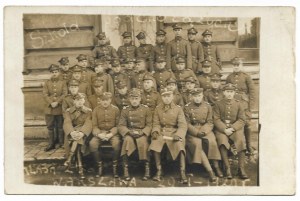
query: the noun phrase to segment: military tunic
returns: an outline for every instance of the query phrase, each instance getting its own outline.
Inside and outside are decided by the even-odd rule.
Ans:
[[[207,59],[212,61],[212,65],[211,67],[212,69],[211,74],[219,73],[221,69],[221,67],[218,63],[218,61],[221,61],[221,57],[219,49],[216,45],[213,45],[210,43],[203,42],[202,44],[204,53],[204,59]]]
[[[74,96],[70,94],[66,95],[63,99],[62,104],[62,109],[63,113],[65,113],[67,109],[72,107],[74,106],[75,94]],[[89,108],[91,108],[91,106],[90,102],[86,99],[84,105]]]
[[[100,103],[101,99],[101,95],[94,94],[88,97],[88,102],[89,102],[91,106],[90,108],[94,111],[94,110]]]
[[[208,141],[208,154],[207,152],[208,159],[216,160],[220,160],[221,157],[214,133],[212,131],[213,128],[212,109],[209,103],[203,101],[199,104],[191,102],[185,106],[184,111],[186,118],[188,126],[188,130],[186,139],[187,141],[187,158],[190,163],[202,163],[201,152],[203,150],[202,145],[203,141]],[[201,138],[196,135],[201,132],[205,132],[205,136],[201,137]]]
[[[204,93],[204,100],[208,102],[211,106],[213,106],[216,104],[214,103],[221,100],[225,97],[224,96],[223,90],[219,89],[214,89],[213,88],[206,90]]]
[[[113,104],[117,106],[120,110],[124,109],[125,107],[130,105],[128,93],[124,95],[118,94],[116,94],[113,99]]]
[[[137,89],[143,90],[143,82],[144,76],[148,73],[150,72],[145,71],[141,71],[139,72],[138,72],[134,78],[134,88],[139,88]],[[153,79],[153,87],[156,91],[157,90],[157,86],[156,81],[153,77],[152,81]]]
[[[67,71],[61,70],[60,71],[59,79],[60,79],[66,82],[67,83],[71,80],[72,76],[72,71],[70,70]]]
[[[155,109],[158,104],[161,103],[161,99],[160,94],[156,91],[152,90],[149,92],[148,92],[144,90],[142,94],[141,101],[141,103],[148,106],[153,113]]]
[[[82,71],[82,78],[80,78],[84,81],[88,82],[90,85],[92,82],[92,78],[95,74],[95,72],[94,72],[87,67],[87,68]]]
[[[217,102],[216,101],[214,108],[213,117],[215,128],[215,133],[217,140],[219,146],[223,145],[228,149],[230,148],[230,144],[229,139],[234,143],[237,150],[237,152],[241,151],[246,149],[244,131],[245,122],[245,118],[244,109],[239,101],[235,99],[231,100],[230,100],[223,99]],[[224,130],[229,127],[234,128],[235,132],[234,131],[233,134],[228,137],[224,132]]]
[[[115,73],[115,72],[112,75],[111,74],[112,78],[114,85],[114,90],[116,94],[118,93],[116,89],[117,89],[117,83],[120,82],[126,83],[128,91],[130,88],[131,90],[131,83],[128,77],[125,73],[119,72],[121,73]]]
[[[175,104],[180,106],[183,107],[184,105],[184,101],[182,96],[181,93],[177,92],[179,91],[177,89],[173,94],[174,98],[173,99],[173,103],[175,103]]]
[[[144,58],[146,61],[146,69],[150,72],[154,71],[154,65],[153,67],[154,62],[154,58],[153,47],[151,44],[146,44],[142,45],[139,45],[141,46],[137,47],[136,53],[136,57],[139,58]]]
[[[140,161],[141,160],[148,160],[148,149],[149,145],[148,140],[152,127],[152,114],[149,108],[143,105],[138,105],[140,106],[136,107],[129,106],[122,110],[119,122],[118,128],[119,132],[123,137],[123,143],[121,151],[121,156],[127,154],[129,157],[137,148]],[[127,133],[131,131],[137,131],[141,134],[141,137],[135,139]]]
[[[130,86],[134,86],[134,77],[135,77],[137,73],[132,69],[133,70],[126,69],[122,72],[127,75],[129,80]]]
[[[114,94],[114,85],[111,75],[110,75],[106,73],[99,73],[95,74],[92,78],[93,83],[96,79],[101,81],[103,84],[103,92],[112,92],[110,93]]]
[[[175,160],[180,152],[181,151],[185,152],[185,138],[187,130],[187,123],[185,118],[184,113],[181,107],[172,103],[171,103],[167,109],[164,104],[158,105],[154,112],[153,121],[153,126],[152,133],[157,132],[160,134],[156,140],[152,139],[151,143],[148,150],[152,150],[156,152],[161,152],[163,148],[164,144],[166,144],[171,154],[173,160]],[[175,137],[173,136],[176,135],[180,137],[183,141],[163,140],[163,136]]]
[[[88,81],[81,80],[80,82],[79,80],[79,89],[78,91],[79,93],[83,93],[87,95],[88,96],[92,95],[92,91],[90,83],[86,82]]]
[[[116,51],[112,46],[108,45],[98,45],[100,46],[96,46],[93,50],[93,57],[96,59],[100,59],[105,58],[106,60],[110,60],[117,59],[118,57],[118,55]]]
[[[204,92],[209,89],[211,88],[211,74],[201,74],[203,75],[198,75],[197,78],[200,84],[200,87],[203,88]]]
[[[192,97],[193,99],[192,91],[186,90],[186,91],[182,93],[182,97],[183,97],[184,104],[187,104],[193,101]]]
[[[124,61],[128,58],[136,58],[137,51],[137,47],[133,45],[130,45],[126,44],[124,45],[119,47],[117,53],[120,59]]]
[[[199,82],[194,72],[190,69],[185,69],[181,71],[178,70],[174,73],[177,81],[178,88],[180,92],[184,92],[185,90],[185,82],[186,78],[191,77],[193,77],[195,81],[195,86],[198,87],[199,87]]]
[[[201,63],[204,59],[204,55],[203,48],[201,43],[197,41],[189,41],[191,46],[192,60],[192,69],[196,75],[196,72],[197,74],[199,70],[202,71],[202,67]]]
[[[166,57],[167,53],[167,45],[164,41],[163,43],[158,43],[154,46],[153,51],[154,62],[155,61],[160,57]],[[168,71],[169,70],[171,69],[167,67]]]
[[[160,91],[160,89],[166,87],[167,83],[165,82],[170,78],[174,78],[175,80],[175,76],[174,74],[171,70],[163,69],[161,70],[156,70],[156,71],[153,75],[154,79],[155,78],[157,85],[157,90]]]

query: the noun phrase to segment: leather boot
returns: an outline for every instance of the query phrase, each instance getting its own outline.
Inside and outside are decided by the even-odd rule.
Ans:
[[[149,163],[147,160],[145,163],[145,173],[143,178],[141,179],[145,181],[149,179],[150,177],[150,170]]]
[[[113,162],[113,177],[115,178],[119,178],[118,171],[118,162],[119,161],[115,160]]]
[[[48,130],[49,139],[49,143],[48,146],[43,150],[47,152],[53,149],[55,149],[54,138],[54,130]]]
[[[63,148],[64,144],[64,133],[63,129],[58,129],[58,134],[59,148]]]
[[[153,178],[154,181],[161,181],[162,175],[162,169],[161,165],[160,165],[156,167],[157,169],[157,171],[154,177]]]
[[[239,151],[238,162],[239,163],[238,176],[242,179],[247,179],[249,178],[245,171],[244,167],[245,165],[245,153],[246,152],[242,151],[240,153]]]
[[[97,177],[101,177],[103,173],[103,165],[102,161],[101,161],[97,163],[97,171],[98,169],[96,176]]]
[[[216,182],[217,179],[213,171],[208,171],[209,177],[210,182]]]
[[[233,178],[232,175],[230,167],[225,167],[225,172],[227,180],[228,179],[232,179]]]
[[[83,179],[85,178],[84,171],[83,172],[83,168],[84,167],[80,166],[78,168],[78,173],[80,178]]]
[[[179,158],[180,156],[180,170],[181,180],[183,184],[187,184],[188,182],[188,180],[186,176],[185,169],[185,158],[183,153],[181,151]]]
[[[219,165],[219,161],[217,160],[213,160],[213,168],[217,177],[222,178],[224,177],[223,173],[220,168]]]
[[[246,146],[248,154],[249,155],[253,155],[254,150],[253,149],[251,145],[251,127],[247,125],[246,124],[245,129],[244,133],[245,133]]]
[[[129,182],[130,178],[128,167],[128,160],[127,155],[124,155],[123,158],[123,170],[124,178],[127,182],[128,180]]]
[[[78,167],[78,172],[81,179],[84,179],[85,178],[84,173],[82,161],[81,149],[81,145],[78,145],[77,149],[76,150],[77,159]]]

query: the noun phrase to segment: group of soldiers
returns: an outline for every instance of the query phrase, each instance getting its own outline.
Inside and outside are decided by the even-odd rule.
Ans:
[[[232,175],[228,157],[230,153],[238,156],[238,174],[241,179],[248,179],[245,169],[245,153],[253,154],[251,143],[251,113],[254,97],[254,87],[251,77],[243,71],[243,64],[240,58],[235,57],[232,61],[233,73],[227,77],[225,87],[221,86],[221,63],[220,54],[217,46],[212,44],[212,32],[206,29],[202,34],[204,42],[195,41],[197,31],[194,27],[188,30],[188,41],[182,38],[182,27],[176,24],[172,27],[176,37],[168,43],[164,42],[166,33],[163,29],[156,32],[157,42],[155,48],[150,44],[146,44],[146,35],[142,32],[136,36],[140,43],[139,47],[132,45],[132,34],[128,32],[122,33],[124,45],[119,47],[117,51],[111,46],[107,44],[106,34],[102,32],[97,35],[98,45],[94,48],[92,60],[86,55],[81,54],[77,57],[78,63],[70,68],[68,57],[63,57],[58,61],[59,65],[51,64],[49,70],[52,74],[51,78],[44,83],[43,94],[47,103],[46,112],[46,120],[49,136],[49,144],[45,151],[61,147],[65,149],[67,158],[64,164],[67,172],[73,172],[71,167],[74,160],[77,165],[80,177],[84,178],[84,171],[82,163],[82,155],[88,152],[93,155],[97,176],[103,175],[103,154],[99,148],[104,144],[108,144],[112,146],[113,177],[119,178],[118,165],[121,157],[123,170],[123,178],[130,181],[129,162],[133,153],[137,153],[140,161],[144,161],[144,173],[143,180],[148,180],[150,176],[150,158],[154,158],[156,169],[153,179],[159,181],[163,174],[161,159],[164,155],[168,159],[179,161],[181,181],[187,184],[186,169],[186,162],[191,163],[202,164],[207,171],[211,181],[216,181],[216,176],[231,179]]]

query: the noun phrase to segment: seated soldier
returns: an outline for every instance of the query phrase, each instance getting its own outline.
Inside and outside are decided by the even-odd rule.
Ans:
[[[242,180],[248,178],[244,168],[245,164],[245,151],[246,149],[244,132],[245,120],[245,116],[244,109],[242,105],[238,100],[234,99],[235,91],[235,85],[230,83],[225,85],[223,89],[225,98],[215,103],[213,115],[214,122],[215,128],[215,133],[223,162],[225,167],[225,173],[228,179],[232,179],[232,176],[228,156],[228,151],[231,150],[231,146],[232,144],[235,148],[238,155],[238,161],[239,167],[238,174]]]
[[[220,74],[213,74],[211,77],[211,88],[204,92],[204,100],[208,102],[212,106],[214,106],[216,102],[223,99],[224,97],[223,90],[221,88],[221,79],[222,75]]]
[[[105,71],[107,63],[103,60],[95,60],[94,68],[95,74],[91,77],[93,83],[96,80],[100,80],[103,84],[103,92],[112,92],[110,93],[114,94],[114,86],[113,81],[111,75],[107,74]]]
[[[114,97],[113,100],[113,104],[117,106],[120,110],[124,109],[125,107],[130,105],[129,100],[128,90],[127,85],[126,83],[121,81],[122,82],[118,82],[116,86],[117,88],[117,92]]]
[[[184,105],[183,97],[182,96],[179,92],[177,86],[176,79],[174,78],[169,78],[166,82],[167,86],[166,86],[169,90],[173,92],[173,101],[175,104],[183,107]]]
[[[210,181],[215,182],[216,178],[208,159],[212,161],[218,177],[223,177],[222,171],[220,170],[218,162],[221,160],[221,156],[218,147],[214,133],[212,131],[213,127],[212,110],[211,106],[206,102],[203,101],[203,88],[195,88],[192,93],[192,101],[185,106],[184,110],[186,118],[188,125],[188,130],[186,139],[187,141],[187,158],[189,163],[193,163],[202,164],[209,174]],[[208,146],[208,151],[207,156],[202,146],[205,142]]]
[[[121,151],[121,156],[123,159],[124,177],[126,181],[130,180],[130,176],[128,170],[128,157],[132,155],[136,149],[138,151],[139,159],[140,161],[144,161],[145,167],[145,172],[143,180],[147,180],[150,176],[149,157],[148,146],[149,148],[148,140],[152,127],[152,114],[149,108],[141,104],[141,93],[139,89],[133,88],[130,92],[129,96],[130,106],[122,110],[120,119],[118,127],[119,132],[123,137],[123,143]]]
[[[165,145],[169,151],[173,160],[179,158],[180,164],[180,171],[181,179],[182,183],[187,184],[188,181],[185,172],[185,138],[187,130],[187,124],[185,118],[184,113],[181,107],[173,103],[173,92],[166,88],[161,90],[161,93],[163,104],[158,105],[155,110],[153,118],[152,140],[148,150],[153,150],[157,170],[156,174],[152,179],[157,181],[161,180],[162,171],[161,162],[161,153]]]
[[[100,82],[102,81],[96,79],[96,80],[93,81],[93,89],[95,93],[92,95],[88,97],[88,99],[91,105],[91,109],[94,110],[99,104],[101,99],[101,95],[102,96],[104,92],[103,91],[103,82]]]
[[[91,109],[84,106],[85,99],[85,95],[81,93],[75,95],[74,106],[70,108],[65,111],[63,128],[68,140],[70,148],[70,152],[64,164],[67,168],[66,172],[72,172],[70,169],[72,160],[75,155],[79,175],[81,178],[85,178],[83,170],[82,157],[82,153],[86,153],[86,140],[92,131],[92,114]]]
[[[188,77],[187,79],[186,77],[185,84],[186,91],[182,93],[182,96],[185,104],[187,104],[191,102],[193,98],[192,93],[195,87],[195,79],[192,77]]]
[[[118,133],[117,125],[119,121],[120,112],[118,108],[111,104],[112,96],[111,92],[104,92],[100,97],[100,103],[93,111],[92,117],[93,127],[93,137],[89,143],[90,151],[91,151],[98,168],[98,171],[96,177],[102,176],[103,170],[103,166],[101,148],[99,151],[99,147],[103,144],[107,143],[112,145],[113,151],[113,158],[112,156],[113,164],[113,177],[118,178],[117,168],[121,145],[121,141],[120,136]]]

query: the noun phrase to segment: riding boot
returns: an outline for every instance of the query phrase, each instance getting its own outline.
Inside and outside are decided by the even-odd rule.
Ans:
[[[188,180],[186,176],[185,169],[185,159],[183,151],[182,153],[181,151],[179,156],[180,158],[180,170],[181,180],[183,184],[187,184],[188,182]]]
[[[161,179],[162,174],[161,159],[160,153],[156,152],[154,152],[154,157],[156,165],[157,172],[156,173],[154,177],[153,178],[154,181],[160,181]]]
[[[224,145],[220,146],[220,151],[222,158],[225,168],[225,174],[227,178],[228,179],[232,179],[232,176],[229,162],[228,155],[228,151]]]
[[[55,149],[54,136],[54,130],[48,130],[49,140],[48,146],[43,150],[47,152],[53,149]]]
[[[215,171],[217,177],[222,178],[224,177],[222,172],[219,166],[219,161],[217,160],[213,160],[213,167]]]
[[[245,132],[244,130],[245,135],[245,138],[247,151],[249,155],[253,155],[253,149],[251,143],[251,127],[248,125],[245,126]]]
[[[245,171],[244,167],[245,165],[245,151],[240,151],[238,154],[238,163],[239,165],[238,174],[241,179],[247,179],[249,178]]]
[[[124,174],[123,172],[124,176],[124,179],[127,181],[131,180],[130,179],[129,171],[128,164],[128,156],[125,154],[123,157],[123,168]]]
[[[118,171],[118,160],[114,160],[113,163],[113,177],[115,178],[119,178]]]
[[[145,161],[145,173],[143,178],[141,179],[145,181],[149,179],[150,177],[150,169],[149,162],[147,161]]]
[[[58,129],[58,134],[59,148],[63,148],[64,144],[64,133],[63,129]]]
[[[77,149],[77,156],[78,168],[78,172],[81,179],[84,179],[85,177],[83,168],[82,159],[81,151],[80,147],[81,149],[80,144]]]

